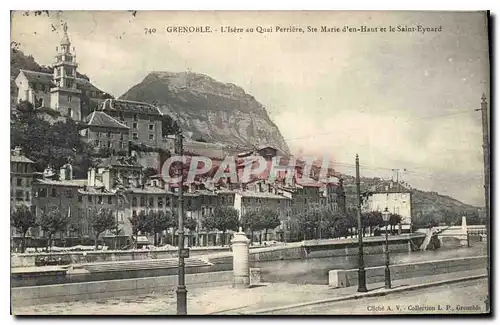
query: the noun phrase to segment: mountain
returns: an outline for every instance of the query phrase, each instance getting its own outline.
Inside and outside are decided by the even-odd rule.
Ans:
[[[289,149],[278,128],[270,119],[264,106],[241,88],[233,84],[219,82],[210,77],[202,74],[187,72],[178,73],[164,72],[150,72],[143,81],[129,89],[120,99],[148,102],[157,105],[163,113],[171,116],[176,119],[181,128],[192,134],[192,139],[203,139],[210,142],[245,148],[266,144],[276,147],[284,154],[290,154]]]

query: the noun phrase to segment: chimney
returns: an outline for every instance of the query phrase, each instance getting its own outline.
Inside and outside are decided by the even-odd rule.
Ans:
[[[13,155],[17,156],[21,156],[22,154],[22,148],[20,146],[16,146],[14,150],[13,151]]]
[[[72,166],[68,163],[67,163],[60,168],[60,180],[72,180]]]

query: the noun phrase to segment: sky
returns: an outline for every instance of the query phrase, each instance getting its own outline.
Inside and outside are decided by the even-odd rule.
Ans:
[[[120,96],[152,71],[190,71],[205,74],[221,82],[237,84],[264,105],[294,154],[329,157],[339,172],[354,175],[355,154],[359,154],[361,176],[391,178],[397,175],[390,169],[400,169],[399,178],[416,188],[438,192],[477,206],[484,206],[481,113],[473,110],[480,107],[482,92],[489,98],[489,64],[486,15],[480,12],[272,12],[195,12],[139,11],[134,15],[130,12],[94,12],[68,11],[37,15],[14,12],[11,19],[11,40],[17,42],[24,53],[33,55],[39,64],[50,65],[62,35],[62,23],[67,22],[69,36],[75,49],[80,72],[86,74],[97,87],[116,96]],[[339,27],[340,32],[324,33],[276,32],[276,26],[303,28]],[[210,26],[212,33],[169,33],[166,26]],[[439,32],[398,32],[397,27],[417,27],[441,27]],[[377,33],[341,32],[345,26],[349,28],[365,26],[379,29]],[[254,32],[220,33],[221,26],[253,28]],[[270,33],[257,33],[257,26],[274,31]],[[389,25],[397,30],[389,33]]]

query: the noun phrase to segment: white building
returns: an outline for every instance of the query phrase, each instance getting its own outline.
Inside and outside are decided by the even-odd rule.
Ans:
[[[363,210],[367,212],[370,211],[376,211],[383,212],[387,206],[389,212],[400,215],[402,218],[402,225],[410,225],[412,222],[412,198],[410,190],[399,183],[392,181],[386,181],[378,184],[370,191],[368,197],[364,203]]]

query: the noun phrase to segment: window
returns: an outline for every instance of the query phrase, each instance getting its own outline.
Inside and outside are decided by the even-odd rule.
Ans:
[[[53,197],[57,197],[57,189],[56,188],[52,188],[51,191],[51,196]]]
[[[22,178],[17,178],[17,186],[22,186]]]
[[[30,199],[30,193],[31,192],[27,191],[25,193],[25,201],[29,201]]]
[[[158,197],[157,202],[158,208],[161,208],[159,209],[163,208],[163,199],[162,197]]]
[[[123,112],[119,112],[119,118],[120,120],[124,120],[124,117]]]
[[[137,129],[138,124],[135,122],[132,124],[133,129]]]
[[[95,140],[94,143],[94,144],[97,148],[98,146],[99,148],[100,142],[99,140]]]
[[[92,203],[93,199],[92,201],[92,196],[88,196],[88,202],[91,203]]]
[[[122,132],[120,135],[120,140],[123,141],[124,139],[124,135]]]
[[[70,102],[71,104],[72,100],[72,96],[70,95],[68,95],[68,102]]]
[[[132,199],[132,207],[136,207],[137,205],[137,199],[138,198],[134,197]]]
[[[67,189],[65,194],[66,198],[72,198],[73,196],[72,190],[71,189]]]
[[[136,140],[138,139],[138,134],[137,133],[133,133],[133,139]]]
[[[111,148],[111,141],[108,141],[107,144],[107,148]]]
[[[83,200],[83,199],[82,195],[78,195],[78,202],[82,202]]]
[[[133,120],[136,121],[138,121],[138,117],[137,114],[134,114],[133,116]],[[136,124],[135,122],[134,124]]]
[[[23,191],[21,190],[16,190],[15,195],[16,197],[16,201],[22,201],[23,199]]]
[[[154,134],[149,134],[149,140],[154,140]]]
[[[111,132],[108,131],[106,135],[108,137],[106,138],[111,138],[112,137]]]
[[[152,197],[150,198],[149,199],[149,205],[147,206],[152,207],[154,206],[154,198]]]
[[[112,196],[108,196],[108,204],[113,204],[113,197]]]
[[[140,198],[140,205],[141,207],[145,206],[145,198],[146,197],[142,196]]]
[[[38,196],[41,197],[45,197],[43,198],[47,197],[47,189],[45,188],[41,188],[39,191],[39,192]]]
[[[170,205],[170,200],[168,196],[165,198],[165,204],[166,206]]]
[[[28,166],[29,168],[28,164],[25,164],[24,167],[24,173],[28,173]]]
[[[149,130],[154,130],[154,124],[149,124]]]
[[[97,204],[102,204],[103,201],[102,196],[98,196]]]

